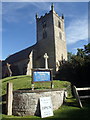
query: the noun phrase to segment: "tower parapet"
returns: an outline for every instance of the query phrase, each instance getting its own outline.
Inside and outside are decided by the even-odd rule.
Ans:
[[[40,20],[40,19],[44,18],[48,15],[52,13],[56,15],[59,19],[64,20],[64,15],[62,13],[62,16],[60,16],[55,12],[54,8],[54,4],[52,2],[51,6],[51,10],[47,13],[46,13],[43,15],[39,17],[37,13],[36,14],[36,19]]]
[[[38,17],[38,13],[36,13],[36,20]]]
[[[54,4],[52,2],[51,9],[53,12],[54,10]]]
[[[64,21],[64,15],[62,13],[62,18]]]

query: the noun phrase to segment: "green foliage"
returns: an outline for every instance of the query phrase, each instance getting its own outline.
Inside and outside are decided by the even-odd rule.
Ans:
[[[80,67],[84,68],[86,65],[86,64],[90,65],[90,44],[87,45],[86,46],[85,44],[84,49],[77,49],[78,51],[77,50],[77,55],[72,56],[71,59],[71,63],[74,65],[72,66],[77,66],[79,68]],[[88,68],[89,68],[89,67],[88,66]]]
[[[79,87],[82,86],[86,87],[84,86],[90,86],[89,74],[90,68],[90,44],[86,45],[85,45],[83,49],[77,49],[77,54],[75,55],[71,54],[73,53],[68,53],[68,61],[61,65],[59,71],[58,75],[56,77],[57,79],[61,79],[64,80],[69,81],[73,84]]]
[[[77,51],[78,49],[77,53],[77,56],[80,56],[84,58],[85,56],[90,54],[90,43],[86,45],[84,45],[84,49],[79,49],[78,47]]]
[[[72,57],[73,56],[75,55],[70,52],[67,53],[68,61],[69,62],[70,62]]]
[[[72,61],[71,62],[73,66],[73,67],[78,66],[82,66],[84,63],[84,58],[80,56],[75,55],[77,56],[72,56]]]
[[[29,76],[24,75],[20,76],[17,76],[9,77],[2,79],[2,94],[6,94],[6,87],[8,82],[12,82],[13,84],[13,88],[14,90],[27,88],[31,88],[31,77]]]
[[[83,49],[79,49],[78,47],[77,51],[78,49],[77,54],[77,56],[79,56],[83,58],[84,58],[85,54],[85,51]]]
[[[68,59],[69,57],[68,62],[71,63],[76,66],[80,66],[84,65],[86,61],[90,62],[90,55],[89,57],[90,51],[90,44],[86,45],[84,45],[84,49],[82,49],[78,48],[77,50],[77,54],[75,55],[71,54],[73,53],[68,53]]]
[[[90,54],[90,42],[88,45],[84,45],[85,52],[86,54]]]

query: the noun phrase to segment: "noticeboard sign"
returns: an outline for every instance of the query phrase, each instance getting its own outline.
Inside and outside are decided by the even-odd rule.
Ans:
[[[53,116],[53,108],[52,104],[51,97],[41,97],[40,100],[40,106],[41,114],[41,118],[50,117],[48,116]]]
[[[33,82],[48,82],[52,81],[52,77],[51,70],[47,70],[43,69],[44,70],[40,69],[38,70],[37,68],[37,70],[33,70],[33,75],[32,73],[33,77]]]

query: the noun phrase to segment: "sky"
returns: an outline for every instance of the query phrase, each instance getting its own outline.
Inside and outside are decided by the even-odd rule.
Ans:
[[[39,17],[50,11],[50,7],[52,2],[3,2],[2,5],[2,30],[0,28],[0,30],[2,33],[2,56],[0,56],[0,59],[4,59],[3,60],[10,55],[22,50],[26,48],[31,46],[36,43],[36,25],[35,14],[38,13]],[[83,48],[84,45],[88,43],[88,2],[53,2],[54,4],[54,8],[56,12],[60,17],[62,14],[63,13],[65,17],[65,28],[66,36],[67,48],[68,52],[71,52],[75,54],[77,50],[77,48]]]

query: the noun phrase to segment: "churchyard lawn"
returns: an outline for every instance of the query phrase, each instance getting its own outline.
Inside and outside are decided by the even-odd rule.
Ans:
[[[83,109],[79,108],[77,103],[75,99],[71,98],[67,99],[65,104],[60,107],[61,108],[55,111],[54,112],[54,116],[53,117],[45,118],[43,119],[46,120],[89,120],[90,118],[90,104],[89,106],[90,101],[87,101],[87,103],[84,103],[84,105]],[[12,116],[2,115],[3,119],[2,117],[2,120],[41,120],[42,118],[35,116],[26,116],[22,117],[18,116]]]
[[[69,94],[68,100],[67,98],[65,102],[58,110],[54,111],[54,116],[47,118],[43,118],[46,120],[57,120],[55,119],[60,120],[81,120],[81,119],[85,120],[89,120],[90,116],[90,105],[89,103],[90,101],[84,102],[83,103],[84,107],[82,108],[83,109],[79,108],[78,103],[77,103],[75,98],[72,97],[70,89],[69,90],[68,92]],[[5,98],[6,90],[6,86],[7,82],[12,82],[14,87],[14,90],[21,89],[30,89],[31,87],[31,78],[32,77],[24,75],[26,76],[17,76],[9,77],[2,79],[2,89],[3,101],[2,101],[4,105],[6,103]],[[35,116],[23,116],[25,117],[17,116],[8,116],[4,114],[2,114],[2,120],[41,120],[42,118]],[[54,86],[54,88],[66,88],[71,85],[70,84],[70,83],[66,81],[59,81],[55,80],[54,82],[53,80]],[[48,83],[44,83],[38,84],[40,83],[35,83],[35,88],[38,89],[46,89],[50,88],[50,84]],[[1,114],[0,116],[1,118]]]
[[[31,80],[32,80],[30,76],[24,75],[20,76],[17,76],[9,77],[2,79],[2,95],[5,95],[6,93],[6,87],[8,82],[12,82],[13,84],[13,88],[14,90],[23,89],[31,89]],[[55,88],[67,88],[70,84],[70,82],[57,80],[55,80],[53,81],[54,87]],[[47,89],[51,88],[51,83],[49,82],[44,82],[42,83],[35,83],[35,89]]]

